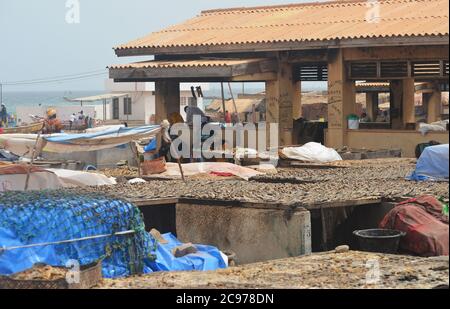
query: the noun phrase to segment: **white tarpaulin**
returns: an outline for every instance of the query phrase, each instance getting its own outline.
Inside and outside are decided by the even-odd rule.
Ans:
[[[49,171],[57,175],[57,176],[65,187],[74,187],[93,186],[112,185],[116,184],[115,178],[109,178],[102,174],[86,172],[82,171],[75,171],[63,169],[46,169]]]
[[[421,123],[420,122],[418,131],[421,132],[422,135],[426,135],[429,132],[445,132],[447,129],[447,124],[450,122],[447,120],[444,121],[439,121],[428,124],[426,123]]]
[[[37,134],[0,134],[0,147],[13,153],[19,156],[31,157],[32,150],[36,143],[38,136]],[[42,140],[39,142],[42,143]]]
[[[30,174],[28,185],[28,190],[33,190],[56,189],[63,188],[63,184],[55,174],[49,171],[34,167],[29,170],[29,167],[25,165],[13,164],[5,164],[0,162],[0,192],[9,191],[23,191],[25,188],[28,170]]]
[[[29,182],[28,186],[28,190],[34,190],[57,189],[65,187],[61,182],[56,175],[48,172],[35,172],[30,174]],[[0,192],[9,191],[23,191],[25,188],[27,174],[15,174],[13,175],[0,175]]]
[[[338,161],[342,161],[341,156],[334,149],[328,148],[318,143],[311,142],[304,145],[300,147],[288,147],[283,149],[282,152],[283,155],[290,159],[302,161],[306,162],[319,163],[324,163]]]

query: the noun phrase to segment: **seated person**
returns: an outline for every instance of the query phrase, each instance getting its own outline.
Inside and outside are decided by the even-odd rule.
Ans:
[[[186,123],[190,125],[194,124],[193,123],[193,119],[195,115],[199,115],[201,118],[201,122],[202,126],[207,123],[209,122],[210,118],[207,116],[205,114],[201,109],[195,106],[187,106],[183,109],[186,113]]]
[[[184,120],[182,116],[178,112],[174,112],[169,115],[169,119],[168,120],[171,126],[178,123],[184,123]]]
[[[371,120],[369,116],[368,117],[367,113],[362,113],[361,115],[360,122],[363,123],[371,122]]]

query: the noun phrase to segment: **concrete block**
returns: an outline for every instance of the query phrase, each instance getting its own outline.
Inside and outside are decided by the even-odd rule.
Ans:
[[[302,208],[288,213],[284,210],[274,209],[260,209],[252,208],[203,205],[179,203],[176,207],[176,221],[178,237],[181,241],[215,246],[224,251],[232,251],[236,253],[237,264],[243,264],[304,255],[311,253],[311,221],[310,212]]]

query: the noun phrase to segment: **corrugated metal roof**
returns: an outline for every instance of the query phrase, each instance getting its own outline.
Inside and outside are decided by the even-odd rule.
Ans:
[[[129,69],[136,68],[134,69],[157,68],[179,68],[202,67],[225,67],[262,61],[265,59],[208,59],[204,60],[190,60],[168,61],[146,61],[127,64],[119,65],[113,65],[108,68],[115,69]]]
[[[125,97],[130,95],[127,93],[108,93],[110,94],[105,94],[93,96],[76,98],[72,99],[67,99],[67,101],[74,102],[93,102],[111,99]]]
[[[297,4],[281,6],[244,8],[204,11],[200,15],[185,22],[151,34],[145,37],[117,47],[117,49],[168,48],[198,46],[233,45],[256,43],[265,43],[323,41],[331,40],[397,37],[448,36],[449,22],[449,5],[448,0],[379,0],[380,16],[378,22],[368,22],[369,1],[363,0],[353,0],[351,1],[334,1],[318,3]]]

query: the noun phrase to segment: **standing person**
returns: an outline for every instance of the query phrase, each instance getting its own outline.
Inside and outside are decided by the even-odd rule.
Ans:
[[[0,127],[6,126],[7,124],[7,110],[5,104],[2,103],[1,105],[0,114]]]
[[[232,123],[232,118],[230,112],[227,110],[225,113],[225,123],[228,124]]]
[[[83,110],[82,109],[79,113],[78,117],[78,121],[79,119],[82,124],[84,122],[84,118],[85,118]]]
[[[160,157],[164,157],[166,160],[166,162],[170,162],[171,158],[170,150],[171,148],[172,140],[169,133],[170,127],[170,122],[167,120],[163,120],[161,124],[162,129],[161,134],[161,141],[160,145],[159,154]]]
[[[73,125],[76,120],[76,118],[77,118],[75,113],[73,113],[70,117],[69,124],[70,122],[70,130],[71,130]]]

